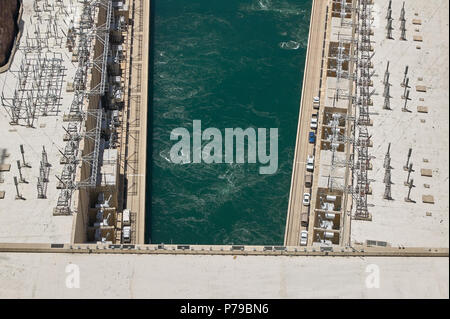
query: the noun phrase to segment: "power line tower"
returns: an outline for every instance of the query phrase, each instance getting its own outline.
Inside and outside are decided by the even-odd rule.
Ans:
[[[370,182],[368,176],[368,172],[370,168],[370,157],[368,149],[371,143],[368,128],[371,124],[369,107],[372,103],[371,98],[375,91],[370,92],[371,80],[372,73],[370,69],[373,67],[371,60],[373,56],[370,51],[371,49],[371,31],[370,24],[372,19],[369,4],[370,1],[363,0],[359,0],[357,11],[359,24],[357,38],[357,46],[356,55],[357,59],[356,66],[355,97],[354,102],[356,107],[355,136],[354,148],[357,156],[355,157],[356,163],[354,166],[354,176],[355,176],[353,196],[356,203],[354,218],[366,220],[370,218],[368,210],[368,195],[370,192]]]
[[[383,82],[384,84],[384,90],[383,95],[384,99],[383,108],[384,109],[390,110],[390,97],[391,99],[390,92],[390,87],[391,85],[389,81],[390,76],[389,69],[389,62],[388,60],[387,67],[385,73]]]
[[[392,24],[393,20],[392,15],[392,0],[390,0],[388,6],[386,18],[387,22],[386,28],[387,32],[386,39],[393,39],[392,34],[393,27]]]
[[[385,168],[385,175],[384,177],[385,189],[383,198],[388,200],[392,200],[391,189],[391,183],[392,185],[391,176],[391,170],[392,168],[390,164],[391,162],[390,151],[391,143],[389,143],[387,152],[385,155],[384,163],[383,164],[383,168]]]
[[[401,85],[403,87],[408,86],[407,80],[408,76],[409,67],[410,66],[406,65],[404,73],[404,75]]]
[[[412,153],[412,148],[409,148],[407,157],[407,161],[406,163],[403,167],[404,170],[407,171],[408,171],[409,167],[409,164]]]
[[[107,87],[107,65],[110,48],[110,30],[114,22],[114,12],[111,0],[80,0],[81,5],[79,22],[70,26],[71,47],[76,45],[78,66],[74,78],[74,97],[68,111],[63,120],[67,123],[65,140],[67,143],[64,150],[59,152],[63,155],[62,162],[64,166],[61,174],[58,178],[60,192],[56,208],[54,210],[54,215],[64,215],[71,214],[71,201],[73,193],[76,189],[94,187],[98,184],[100,154],[101,132],[103,113],[101,108],[97,109],[84,110],[84,105],[88,99],[94,96],[100,97],[105,95]],[[82,161],[88,172],[85,179],[75,183],[75,179],[77,167]],[[89,149],[80,150],[80,141],[83,137],[88,141]],[[87,85],[90,74],[99,80],[92,87]],[[83,122],[91,123],[89,131],[84,128]],[[93,46],[96,42],[95,51]]]
[[[407,88],[406,95],[404,97],[405,103],[404,101],[404,105],[402,109],[403,112],[411,112],[411,111],[407,109],[407,104],[408,100],[411,100],[409,96],[410,92],[409,88],[408,90]]]
[[[405,186],[409,186],[410,182],[410,178],[411,172],[415,171],[413,169],[413,163],[410,163],[408,168],[408,172],[407,179],[404,184]]]
[[[390,161],[390,151],[391,143],[389,143],[387,151],[385,155],[383,166],[383,168],[385,168],[390,165],[390,162],[387,161]]]
[[[414,183],[414,179],[411,179],[409,184],[408,187],[409,187],[408,189],[408,193],[406,198],[405,199],[406,203],[407,202],[415,203],[415,201],[411,199],[411,196],[410,198],[412,188],[415,187]]]

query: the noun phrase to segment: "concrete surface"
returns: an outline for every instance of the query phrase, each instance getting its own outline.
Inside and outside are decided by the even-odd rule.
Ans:
[[[406,41],[400,41],[400,26],[399,19],[402,1],[393,1],[393,40],[387,40],[385,26],[388,0],[375,0],[373,9],[374,21],[374,69],[378,76],[373,78],[374,86],[378,94],[373,97],[374,104],[372,108],[374,125],[369,130],[374,146],[368,150],[372,156],[373,171],[369,171],[369,178],[374,180],[371,184],[373,195],[369,196],[369,211],[373,217],[372,222],[352,220],[352,241],[379,240],[386,241],[393,245],[412,246],[430,246],[449,247],[449,114],[449,2],[444,0],[423,1],[419,0],[405,0],[406,20]],[[385,185],[383,181],[385,171],[383,167],[384,157],[391,141],[392,191],[393,201],[383,199]],[[414,170],[411,174],[415,186],[411,192],[411,199],[417,203],[408,203],[404,201],[409,189],[404,184],[407,178],[407,172],[402,169],[406,162],[409,147],[413,149],[411,159]],[[388,59],[390,61],[391,105],[392,110],[383,110],[383,79]],[[404,101],[402,97],[404,89],[401,85],[406,64],[409,68],[410,100],[407,105],[410,112],[402,112]],[[433,195],[435,204],[428,204],[422,202],[422,195]],[[432,169],[433,177],[421,176],[420,169]],[[417,113],[417,106],[428,106],[428,113]],[[413,42],[413,35],[423,35],[423,42]],[[427,87],[427,92],[416,92],[417,85]],[[422,25],[412,25],[413,18],[422,19]],[[431,212],[433,216],[426,216],[426,212]]]
[[[313,154],[314,150],[314,146],[308,142],[308,134],[310,130],[310,121],[312,113],[317,111],[313,109],[313,97],[318,96],[321,73],[322,50],[324,38],[323,35],[325,28],[326,10],[328,1],[313,0],[313,7],[311,15],[310,30],[308,41],[308,46],[303,83],[296,142],[289,200],[284,242],[284,245],[289,245],[294,246],[300,244],[300,234],[305,228],[300,225],[301,214],[305,208],[302,203],[304,193],[311,192],[304,186],[304,182],[306,171],[306,164],[307,156]],[[312,197],[310,202],[314,203],[314,197]]]
[[[53,254],[0,254],[0,298],[448,298],[449,294],[448,258],[384,258],[380,257],[364,258],[312,257],[189,256],[87,255]],[[67,288],[66,281],[77,283],[70,280],[76,273],[79,269],[79,288]],[[374,276],[379,273],[379,288],[367,288],[366,282],[376,286],[377,282]]]
[[[4,107],[0,104],[0,165],[2,160],[2,150],[10,156],[3,158],[4,164],[10,164],[11,168],[9,172],[0,173],[0,190],[5,192],[5,198],[0,200],[0,242],[66,242],[70,242],[72,226],[72,216],[56,217],[52,216],[60,191],[56,189],[57,181],[55,175],[60,175],[63,167],[59,162],[62,157],[58,150],[64,150],[65,143],[63,139],[63,114],[68,110],[73,98],[73,93],[66,93],[66,83],[73,80],[75,66],[71,61],[71,55],[65,47],[63,42],[63,48],[56,47],[52,48],[52,52],[61,52],[64,60],[63,64],[66,69],[62,87],[61,104],[58,116],[39,116],[35,123],[35,128],[28,128],[24,126],[10,126],[10,119]],[[37,199],[37,179],[39,175],[39,166],[43,145],[45,148],[51,165],[47,190],[47,199]],[[16,192],[13,180],[14,175],[19,177],[16,161],[22,161],[19,145],[24,144],[25,158],[32,168],[23,168],[22,173],[28,184],[19,183],[19,191],[26,200],[15,200]],[[37,19],[30,17],[33,13],[33,0],[23,0],[23,14],[24,28],[20,46],[24,45],[26,34],[33,36],[34,26],[29,22]],[[8,71],[0,75],[0,91],[4,92],[4,96],[12,96],[17,80],[15,75]],[[23,57],[23,50],[17,50],[11,68],[18,71]],[[67,33],[67,25],[63,24],[64,19],[59,19],[61,28]]]
[[[127,78],[125,92],[130,92],[125,97],[125,107],[122,127],[120,155],[121,159],[120,174],[125,176],[128,182],[127,187],[124,191],[127,198],[125,208],[129,209],[132,214],[136,216],[132,231],[132,243],[145,244],[146,200],[146,182],[147,128],[147,112],[152,110],[148,100],[148,62],[150,23],[150,9],[151,1],[141,0],[129,0],[130,11],[133,16],[133,26],[129,28],[126,47],[133,48],[124,73]]]

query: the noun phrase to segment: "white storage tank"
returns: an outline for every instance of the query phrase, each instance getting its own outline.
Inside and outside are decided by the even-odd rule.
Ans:
[[[337,214],[331,213],[326,213],[325,216],[326,219],[334,220],[336,215]]]
[[[334,237],[334,233],[332,232],[324,232],[324,237],[327,239],[333,239]]]
[[[331,202],[335,202],[337,198],[335,197],[337,196],[331,195],[327,195],[326,198],[326,200]]]

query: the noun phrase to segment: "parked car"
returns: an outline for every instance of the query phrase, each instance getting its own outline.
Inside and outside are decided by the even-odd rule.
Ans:
[[[131,228],[130,226],[127,226],[123,227],[123,242],[126,243],[130,243],[131,241]]]
[[[315,130],[316,128],[317,130],[318,124],[318,119],[317,114],[313,114],[311,119],[310,128]]]
[[[317,96],[316,95],[313,99],[313,108],[315,109],[319,109],[320,107],[320,98]]]
[[[128,209],[124,209],[123,212],[122,217],[123,225],[125,226],[129,226],[131,222],[130,217],[130,210]]]
[[[310,193],[304,193],[303,198],[303,205],[308,206],[310,205],[310,197],[311,197]]]
[[[314,132],[310,132],[309,135],[309,143],[314,144],[316,140],[316,136]]]
[[[300,244],[301,246],[305,246],[307,245],[308,231],[304,230],[302,231],[301,232],[301,237]]]
[[[314,171],[314,155],[308,155],[306,166],[307,171],[312,171],[310,172]]]
[[[307,174],[305,177],[305,187],[309,188],[312,187],[312,180],[313,182],[312,174]]]
[[[310,210],[306,209],[305,210],[301,215],[301,226],[306,227],[308,227],[309,223],[309,211]]]

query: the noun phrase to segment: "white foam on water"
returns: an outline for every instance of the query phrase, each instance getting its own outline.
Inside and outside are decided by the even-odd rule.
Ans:
[[[264,10],[266,10],[270,7],[271,3],[270,0],[259,0],[258,3],[259,7]]]
[[[299,15],[307,13],[307,10],[302,9],[298,9],[298,7],[287,2],[283,1],[276,1],[276,3],[270,0],[258,0],[250,5],[242,5],[241,10],[249,12],[260,11],[270,12],[279,14],[284,16],[295,15]]]
[[[172,163],[171,161],[168,153],[164,151],[161,151],[159,155],[160,155],[160,157],[164,159],[166,161],[170,163]]]
[[[291,40],[291,41],[286,42],[282,42],[278,45],[283,49],[288,50],[296,50],[300,48],[300,43],[299,43],[295,41]]]

